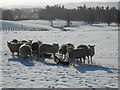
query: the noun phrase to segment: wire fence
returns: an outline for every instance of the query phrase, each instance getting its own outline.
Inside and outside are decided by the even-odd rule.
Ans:
[[[9,27],[0,27],[0,31],[50,31],[48,29],[42,28],[35,28],[37,27],[29,28],[21,28]]]

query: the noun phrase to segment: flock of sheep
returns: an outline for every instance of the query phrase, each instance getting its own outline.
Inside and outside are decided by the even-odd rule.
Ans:
[[[12,41],[8,42],[7,41],[8,48],[9,48],[11,52],[13,57],[15,56],[15,52],[17,53],[19,58],[21,58],[25,59],[31,57],[37,57],[38,61],[41,56],[44,60],[46,57],[49,58],[53,55],[53,59],[57,64],[60,63],[67,65],[72,65],[76,64],[73,62],[77,61],[77,64],[85,64],[85,60],[88,60],[88,64],[93,63],[92,60],[93,55],[94,57],[95,51],[95,45],[79,45],[76,49],[74,45],[70,43],[66,44],[64,44],[60,46],[57,44],[53,43],[52,45],[48,44],[45,44],[40,41],[33,42],[32,40],[21,40],[13,39]]]

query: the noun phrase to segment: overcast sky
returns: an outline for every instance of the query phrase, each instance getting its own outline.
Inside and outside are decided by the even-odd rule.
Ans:
[[[73,3],[82,2],[116,2],[120,1],[120,0],[0,0],[0,7],[6,7],[14,5],[41,5],[54,4],[59,4],[62,3],[60,4],[65,3],[75,2]]]

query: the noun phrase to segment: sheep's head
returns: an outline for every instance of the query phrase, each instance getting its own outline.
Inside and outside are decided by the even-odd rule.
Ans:
[[[18,40],[16,39],[14,39],[10,42],[14,43],[18,43]]]
[[[42,41],[38,41],[36,42],[40,45],[44,43]]]
[[[29,43],[32,44],[33,40],[28,40]]]
[[[94,49],[95,45],[88,45],[90,49]]]
[[[68,43],[67,46],[68,47],[74,48],[74,45],[70,43]]]
[[[62,54],[63,50],[61,49],[59,49],[59,53]]]
[[[7,41],[7,42],[8,48],[11,43]]]
[[[67,52],[69,52],[75,48],[72,47],[67,45]]]
[[[59,48],[59,45],[55,43],[53,43],[53,47],[54,46]]]
[[[23,43],[29,42],[26,40],[21,40],[22,44]]]

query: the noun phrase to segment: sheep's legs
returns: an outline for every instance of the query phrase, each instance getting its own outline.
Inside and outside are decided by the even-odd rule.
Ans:
[[[36,57],[39,58],[40,57],[40,53],[37,53]],[[35,54],[33,54],[34,56],[35,58]]]
[[[89,65],[90,63],[89,56],[87,56],[88,62]]]
[[[44,64],[45,60],[43,53],[41,54],[43,61]]]
[[[66,59],[66,55],[64,53],[63,58],[64,61]]]
[[[91,64],[93,64],[92,59],[92,55],[91,58]]]
[[[43,53],[38,53],[37,56],[39,62],[40,54],[42,58],[45,63],[45,61]]]
[[[14,52],[12,52],[12,56],[14,59]]]
[[[85,65],[85,57],[83,57],[84,63]]]
[[[89,61],[89,56],[87,56],[87,57]]]
[[[30,56],[31,59],[32,55],[31,52],[29,56]]]
[[[80,66],[82,64],[82,60],[81,57],[79,61],[78,59],[79,62],[78,62]]]
[[[53,53],[53,58],[55,62],[57,62],[56,59],[55,53]]]
[[[19,51],[18,53],[18,58],[19,56]]]

